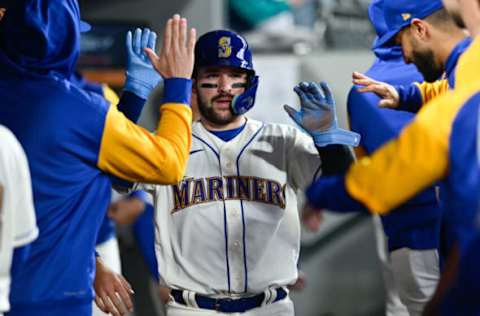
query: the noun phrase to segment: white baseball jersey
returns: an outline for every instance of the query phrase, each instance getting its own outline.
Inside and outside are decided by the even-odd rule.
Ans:
[[[245,128],[232,140],[225,142],[208,131],[198,122],[194,122],[191,152],[185,176],[180,184],[173,186],[143,186],[142,188],[153,193],[156,221],[156,254],[162,283],[170,287],[189,290],[206,295],[233,295],[245,293],[259,293],[272,286],[281,286],[294,282],[297,277],[297,262],[299,254],[300,228],[296,192],[309,184],[320,170],[320,158],[311,138],[293,127],[279,124],[268,124],[248,119]]]
[[[31,187],[31,181],[28,164],[24,151],[12,133],[6,128],[0,125],[0,189],[1,193],[0,204],[0,314],[8,310],[10,306],[8,301],[10,284],[10,271],[13,252],[14,248],[22,246],[34,240],[38,235],[38,230],[36,224]]]

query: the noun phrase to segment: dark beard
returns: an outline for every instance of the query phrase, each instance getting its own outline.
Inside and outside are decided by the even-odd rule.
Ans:
[[[460,14],[461,13],[455,12],[449,12],[449,14],[452,18],[457,26],[460,28],[465,29],[466,27],[464,22]]]
[[[426,82],[433,82],[439,79],[443,75],[444,69],[436,65],[435,66],[433,52],[430,50],[423,52],[413,52],[413,62],[419,71],[423,76]]]
[[[206,103],[202,101],[199,95],[197,95],[197,100],[198,108],[203,118],[207,120],[209,122],[216,125],[226,125],[234,121],[238,116],[239,115],[235,115],[230,107],[229,111],[230,115],[226,116],[221,116],[215,113],[213,107],[209,107]],[[212,103],[217,98],[222,97],[220,96],[213,98]]]

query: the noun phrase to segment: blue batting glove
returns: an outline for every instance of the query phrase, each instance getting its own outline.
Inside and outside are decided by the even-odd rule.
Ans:
[[[144,50],[146,48],[156,49],[155,48],[157,36],[155,32],[151,31],[147,28],[142,30],[137,27],[132,39],[132,32],[128,31],[126,38],[127,59],[126,76],[126,81],[124,89],[133,93],[142,98],[146,99],[155,86],[163,79],[154,69],[149,59]]]
[[[338,127],[337,118],[335,108],[335,102],[331,91],[325,81],[318,84],[314,82],[302,82],[293,88],[301,100],[300,112],[293,108],[287,105],[284,106],[285,111],[295,122],[299,127],[312,136],[315,145],[322,147],[333,144],[338,144],[352,146],[358,146],[360,139],[360,134],[342,129]]]

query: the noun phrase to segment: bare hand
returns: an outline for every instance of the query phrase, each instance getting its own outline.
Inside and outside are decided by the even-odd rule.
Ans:
[[[357,90],[360,92],[372,92],[378,95],[382,100],[380,100],[379,105],[380,107],[391,108],[398,108],[400,104],[399,95],[397,91],[393,86],[386,83],[374,80],[362,74],[357,72],[353,72],[352,77],[353,84],[363,86]]]
[[[300,270],[299,269],[297,279],[294,283],[287,286],[289,290],[294,291],[301,291],[305,289],[306,285],[306,278],[305,273],[304,273]]]
[[[108,217],[110,218],[118,224],[124,225],[128,225],[133,223],[137,218],[141,214],[142,214],[145,208],[145,203],[139,198],[132,197],[130,198],[125,198],[111,204],[108,211]]]
[[[170,300],[170,297],[171,289],[167,287],[161,287],[163,286],[159,287],[159,292],[160,300],[161,300],[163,304],[167,304]]]
[[[100,258],[97,258],[96,263],[96,273],[94,283],[94,288],[96,293],[95,302],[99,309],[106,313],[110,313],[115,316],[121,316],[128,315],[128,313],[133,311],[133,304],[130,296],[134,293],[129,283],[120,275],[115,273],[105,266]]]
[[[187,20],[176,14],[167,21],[164,33],[162,46],[159,57],[151,48],[146,48],[145,50],[155,70],[164,78],[183,78],[190,79],[192,75],[194,62],[194,49],[196,38],[196,31],[194,28],[190,29],[187,36]]]
[[[321,211],[317,209],[315,209],[308,204],[304,207],[304,209],[302,213],[302,221],[305,226],[311,231],[318,231],[319,227],[323,220],[323,215]]]

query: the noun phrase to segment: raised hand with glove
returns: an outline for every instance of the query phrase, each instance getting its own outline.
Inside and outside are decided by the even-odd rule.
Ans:
[[[299,126],[309,134],[313,139],[316,146],[321,147],[334,144],[353,146],[358,146],[360,139],[360,135],[356,133],[342,129],[338,127],[337,118],[335,108],[335,102],[331,91],[325,82],[318,83],[312,82],[302,82],[294,88],[301,101],[300,112],[287,105],[283,106],[285,110],[294,121]]]
[[[146,48],[153,50],[155,49],[157,36],[156,33],[146,28],[142,30],[138,28],[133,32],[129,31],[126,37],[127,60],[126,75],[126,80],[124,90],[135,94],[146,100],[148,96],[153,89],[162,79],[160,75],[154,68],[145,50]]]

